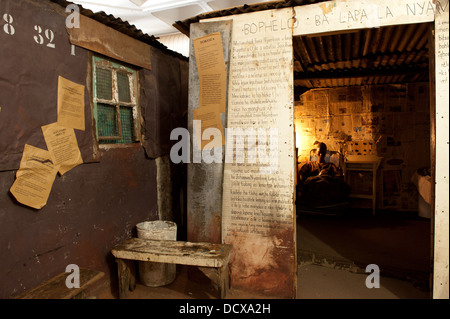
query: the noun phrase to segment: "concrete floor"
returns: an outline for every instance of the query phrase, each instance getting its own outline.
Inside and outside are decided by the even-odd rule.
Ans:
[[[378,265],[381,275],[411,282],[417,287],[424,291],[429,290],[429,282],[431,259],[431,231],[430,220],[421,218],[414,214],[388,211],[379,211],[374,217],[370,211],[356,210],[335,216],[307,215],[299,215],[297,222],[297,241],[300,264],[308,263],[340,269],[346,269],[351,271],[365,274],[366,265],[373,264]]]
[[[416,288],[410,282],[389,277],[380,276],[380,288],[367,288],[365,282],[368,274],[354,273],[347,270],[333,268],[309,264],[303,264],[299,268],[297,299],[429,299],[429,294]]]
[[[335,216],[299,215],[297,225],[298,254],[299,258],[297,299],[429,299],[430,231],[430,221],[409,214],[389,212],[380,212],[375,216],[362,211]],[[129,299],[215,299],[217,295],[215,288],[206,281],[200,282],[189,279],[187,267],[177,265],[177,276],[174,282],[164,287],[151,288],[138,284],[135,291],[130,292]],[[364,268],[369,264],[377,264],[380,269],[380,288],[367,288],[365,282],[368,275]],[[229,299],[267,299],[267,297],[231,289],[228,296]],[[98,299],[117,299],[117,292],[104,289],[97,294]]]

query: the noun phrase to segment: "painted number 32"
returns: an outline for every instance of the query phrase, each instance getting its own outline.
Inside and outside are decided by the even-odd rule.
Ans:
[[[52,30],[48,29],[46,29],[44,33],[45,37],[48,41],[48,42],[46,45],[46,46],[51,48],[55,48],[55,44],[53,43],[54,37],[54,33]],[[34,37],[35,42],[39,44],[44,44],[44,38],[41,33],[42,33],[42,29],[40,26],[36,25],[35,25],[34,29],[38,32],[38,35]]]

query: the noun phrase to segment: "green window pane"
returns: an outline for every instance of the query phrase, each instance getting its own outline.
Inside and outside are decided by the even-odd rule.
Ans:
[[[130,89],[129,79],[127,74],[122,73],[118,72],[117,75],[118,89],[119,97],[119,101],[123,102],[127,102],[129,103],[131,102]]]
[[[118,124],[116,120],[116,111],[114,106],[98,103],[97,105],[98,121],[98,137],[117,136],[118,134]],[[134,134],[134,129],[133,112],[132,108],[128,107],[120,107],[120,111],[122,131],[122,140],[100,140],[99,143],[104,144],[111,144],[132,143],[135,141]]]
[[[134,132],[133,113],[132,108],[128,107],[120,107],[120,111],[122,130],[122,143],[133,143],[135,140],[134,136]]]
[[[114,136],[118,136],[118,126],[116,118],[116,110],[115,106],[105,104],[97,103],[98,129],[98,137]]]
[[[95,94],[96,118],[98,142],[101,144],[128,144],[137,142],[134,130],[135,125],[133,115],[136,106],[130,104],[133,102],[130,81],[130,77],[135,80],[136,75],[132,69],[124,71],[123,66],[111,62],[111,68],[99,65],[101,61],[108,61],[98,58],[94,58],[95,68],[94,82]],[[121,135],[121,139],[111,140],[109,138]],[[118,116],[120,116],[121,132],[119,132],[119,120]],[[107,100],[107,103],[101,103],[101,100]],[[117,94],[119,101],[114,101],[116,97]]]
[[[111,70],[98,68],[96,70],[96,88],[97,98],[102,99],[108,100],[112,100],[112,74]]]

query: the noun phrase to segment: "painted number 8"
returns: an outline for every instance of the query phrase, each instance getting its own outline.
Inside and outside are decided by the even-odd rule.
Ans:
[[[6,12],[3,16],[3,20],[7,23],[3,26],[3,29],[6,34],[13,35],[15,34],[15,30],[12,24],[13,22],[13,18],[10,14],[6,14]]]

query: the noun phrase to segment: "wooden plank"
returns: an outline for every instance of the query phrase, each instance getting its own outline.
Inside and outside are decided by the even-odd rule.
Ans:
[[[258,294],[264,294],[279,298],[296,298],[297,283],[296,236],[294,197],[295,163],[294,126],[293,57],[292,36],[293,8],[285,8],[278,10],[268,10],[225,17],[233,19],[230,61],[227,119],[227,138],[223,176],[222,223],[222,242],[233,245],[233,255],[230,261],[232,287]],[[254,144],[250,143],[250,136],[254,136]],[[265,158],[261,154],[270,154]]]
[[[46,281],[40,285],[16,297],[15,299],[69,299],[74,297],[85,290],[90,285],[103,277],[105,273],[101,272],[87,269],[80,269],[80,288],[67,288],[66,283],[66,278],[70,273],[64,272]]]
[[[324,34],[368,28],[378,28],[383,26],[409,24],[429,22],[434,21],[435,11],[446,7],[446,1],[440,1],[425,1],[419,2],[412,0],[385,0],[345,1],[340,0],[338,1],[329,1],[308,5],[294,7],[296,14],[296,22],[293,29],[293,35]]]
[[[112,58],[151,70],[151,48],[148,44],[133,38],[88,17],[80,15],[80,28],[66,28],[70,39],[70,43]]]
[[[433,299],[449,299],[449,293],[449,194],[449,94],[449,63],[449,4],[447,0],[446,6],[442,6],[443,10],[439,11],[436,15],[435,25],[434,54],[435,94],[435,112],[434,116],[435,122],[435,138],[434,143],[435,155],[434,160],[435,164],[434,179],[434,209],[432,212],[434,220],[434,248]]]
[[[148,240],[137,238],[131,238],[116,246],[111,252],[116,258],[143,261],[148,261],[166,263],[170,263],[208,267],[222,267],[228,263],[231,246],[218,244],[204,243],[197,243],[178,241],[154,240]]]
[[[429,99],[430,115],[430,163],[431,185],[431,193],[430,214],[430,260],[434,260],[434,245],[435,205],[435,180],[436,157],[435,159],[436,151],[436,132],[435,128],[436,118],[436,107],[435,109],[436,96],[435,85],[436,87],[435,64],[435,24],[430,24],[428,32],[429,60],[429,78],[430,82],[429,91],[430,101]],[[433,289],[433,273],[431,270],[430,277],[430,282],[429,286],[431,292]]]

